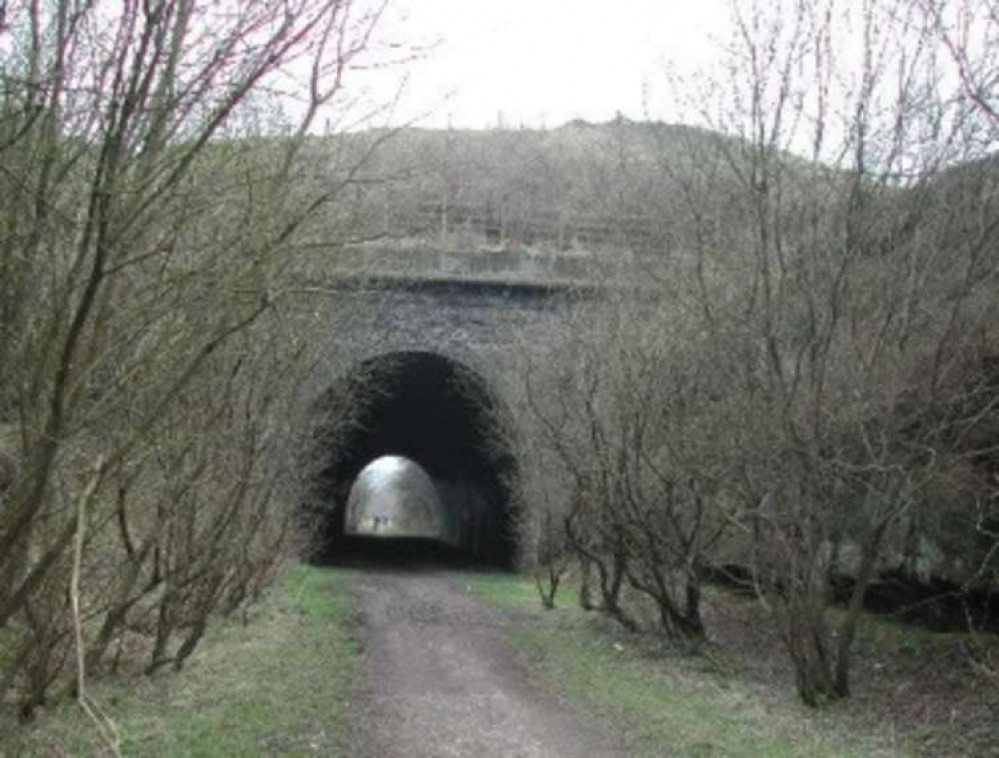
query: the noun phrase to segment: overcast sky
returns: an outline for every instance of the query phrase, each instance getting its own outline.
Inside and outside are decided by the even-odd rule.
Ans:
[[[690,66],[711,56],[711,35],[720,29],[726,17],[726,0],[616,0],[612,2],[590,0],[396,0],[382,36],[409,44],[438,44],[421,62],[410,67],[402,118],[427,111],[423,124],[441,126],[449,122],[458,127],[488,127],[502,120],[505,125],[554,126],[574,118],[604,122],[619,112],[636,119],[646,115],[646,94],[662,84],[662,69],[669,58]],[[382,81],[378,90],[390,86]]]

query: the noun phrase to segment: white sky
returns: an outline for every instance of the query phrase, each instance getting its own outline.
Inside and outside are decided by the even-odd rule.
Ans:
[[[410,67],[405,99],[396,119],[431,112],[421,123],[434,126],[481,127],[495,126],[500,116],[505,125],[554,126],[574,118],[605,122],[619,111],[633,119],[646,116],[645,93],[662,81],[661,73],[667,60],[693,66],[712,55],[711,34],[725,25],[727,0],[504,0],[396,0],[381,37],[407,44],[439,43],[422,62]],[[389,83],[382,82],[377,89],[386,90]],[[398,70],[391,78],[398,81]]]

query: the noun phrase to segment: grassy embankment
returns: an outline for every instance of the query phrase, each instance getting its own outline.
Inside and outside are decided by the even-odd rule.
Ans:
[[[891,744],[890,736],[858,733],[853,724],[834,708],[817,712],[798,705],[784,680],[779,691],[750,682],[719,656],[692,656],[652,649],[648,638],[620,634],[593,614],[586,614],[575,607],[572,592],[562,592],[556,611],[540,612],[531,580],[511,575],[478,575],[467,582],[474,593],[489,601],[516,610],[523,621],[512,629],[512,643],[551,688],[583,712],[608,721],[625,735],[635,756],[744,756],[756,758],[893,756],[909,754],[900,746]]]
[[[214,756],[345,756],[349,692],[356,668],[358,650],[351,634],[354,610],[346,588],[346,575],[334,571],[297,566],[286,573],[246,626],[236,621],[219,623],[182,673],[165,673],[150,677],[121,677],[92,682],[87,690],[113,720],[121,734],[121,754],[146,758]],[[10,709],[0,710],[0,756],[93,756],[106,754],[91,723],[73,702],[64,702],[44,711],[33,725],[17,727]]]

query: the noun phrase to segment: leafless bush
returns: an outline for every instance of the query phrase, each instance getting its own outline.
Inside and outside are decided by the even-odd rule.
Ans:
[[[994,556],[994,543],[976,539],[975,505],[994,497],[995,393],[997,243],[999,232],[993,82],[996,70],[995,13],[970,0],[957,10],[931,3],[863,3],[859,7],[819,0],[805,3],[736,3],[724,75],[677,83],[675,102],[689,102],[688,120],[712,131],[651,131],[662,138],[660,168],[673,196],[657,195],[665,222],[661,259],[644,261],[640,281],[582,305],[543,352],[524,350],[521,424],[534,450],[523,463],[556,470],[561,503],[553,512],[538,491],[524,501],[538,514],[562,512],[565,541],[598,575],[603,609],[630,628],[637,627],[619,602],[624,582],[655,600],[666,635],[699,638],[705,634],[699,611],[700,578],[711,563],[742,562],[780,627],[803,700],[813,706],[849,695],[852,648],[867,588],[879,570],[904,565],[923,571],[922,540],[953,541],[957,555]],[[844,576],[853,582],[846,612],[834,621],[828,610],[833,581]],[[987,44],[962,44],[969,35],[982,35]],[[848,40],[859,42],[853,55],[841,53]]]
[[[526,413],[521,422],[536,450],[523,465],[536,466],[547,460],[548,478],[561,479],[562,523],[565,541],[579,557],[584,571],[597,570],[601,609],[632,630],[639,626],[621,604],[621,589],[627,583],[656,602],[661,632],[671,638],[701,639],[706,633],[701,618],[700,589],[707,557],[725,530],[726,521],[718,511],[704,426],[707,417],[695,418],[696,399],[713,385],[685,340],[690,337],[679,319],[664,328],[658,303],[648,301],[646,293],[627,290],[607,293],[605,302],[586,302],[558,339],[562,341],[546,354],[544,367],[526,358],[523,374]],[[544,505],[546,494],[534,492],[526,505],[547,520],[552,510]]]
[[[234,611],[261,592],[289,543],[293,484],[284,459],[307,358],[285,300],[303,243],[337,245],[348,231],[331,223],[335,201],[356,176],[357,166],[327,165],[324,177],[304,152],[313,122],[341,104],[344,67],[363,54],[382,9],[363,10],[347,0],[253,3],[239,14],[182,0],[158,3],[8,3],[0,64],[0,189],[5,240],[0,253],[0,423],[15,429],[19,473],[4,491],[0,522],[0,626],[14,648],[0,679],[0,693],[16,688],[27,717],[62,676],[74,640],[67,591],[72,572],[80,603],[86,670],[113,662],[112,652],[126,635],[150,640],[148,670],[181,665],[196,647],[212,611]],[[269,87],[289,66],[301,68],[306,94],[294,123],[283,117]],[[281,140],[263,133],[267,120],[288,126]],[[82,535],[82,547],[71,561],[72,541]]]
[[[554,609],[555,599],[560,585],[569,568],[571,556],[566,544],[564,533],[555,513],[548,509],[539,511],[525,511],[535,522],[527,531],[532,549],[531,564],[536,587],[543,607],[547,609]]]
[[[803,700],[814,705],[849,694],[850,653],[868,582],[890,557],[904,552],[902,535],[934,507],[926,495],[985,448],[965,444],[993,409],[989,403],[970,414],[967,405],[978,392],[968,375],[995,351],[995,175],[991,159],[978,160],[995,140],[991,127],[964,99],[946,92],[934,27],[912,3],[864,4],[854,16],[832,1],[764,8],[755,4],[737,4],[728,76],[708,83],[718,98],[705,107],[702,86],[694,96],[701,122],[731,137],[701,147],[694,166],[672,167],[680,192],[686,253],[665,266],[663,275],[701,317],[701,331],[732,383],[710,404],[729,433],[716,437],[717,458],[724,462],[716,491],[733,505],[729,518],[742,537],[734,540],[779,619]],[[854,578],[849,607],[833,634],[827,608],[830,576],[838,572]],[[838,58],[838,47],[851,33],[862,42],[859,58]]]

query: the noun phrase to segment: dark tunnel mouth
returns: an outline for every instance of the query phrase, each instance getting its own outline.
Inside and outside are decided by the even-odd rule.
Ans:
[[[389,352],[361,362],[327,389],[313,405],[315,432],[310,453],[312,486],[305,506],[313,538],[308,557],[314,562],[335,563],[372,556],[381,563],[396,552],[410,562],[423,552],[430,558],[507,568],[515,566],[517,549],[512,485],[516,472],[505,429],[509,416],[482,376],[460,361],[428,351]],[[459,525],[460,540],[450,545],[430,540],[394,540],[347,535],[344,525],[349,493],[360,472],[373,461],[384,456],[402,456],[418,464],[431,476],[455,523]]]

